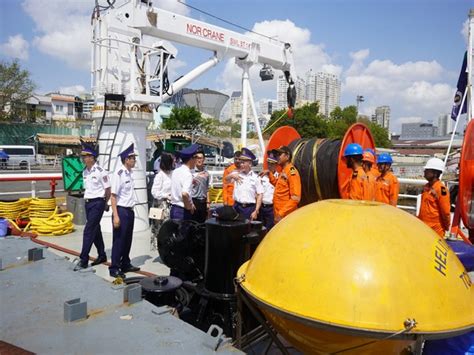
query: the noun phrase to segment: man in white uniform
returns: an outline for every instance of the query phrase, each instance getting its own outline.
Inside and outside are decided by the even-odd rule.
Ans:
[[[183,163],[182,165],[174,170],[172,174],[171,189],[171,205],[170,218],[178,220],[190,220],[196,209],[191,197],[193,178],[192,171],[195,167],[196,161],[196,154],[199,147],[197,144],[193,144],[177,152]]]
[[[124,278],[126,272],[131,272],[138,271],[141,269],[132,265],[129,257],[132,241],[134,222],[134,207],[136,203],[132,170],[135,165],[137,155],[134,151],[134,145],[133,143],[119,155],[121,159],[123,166],[114,173],[112,181],[111,198],[113,226],[113,234],[112,261],[109,270],[110,276]]]
[[[240,169],[232,171],[226,178],[226,183],[235,182],[233,194],[234,204],[234,208],[238,213],[242,215],[247,219],[252,220],[256,220],[262,203],[263,191],[263,187],[259,176],[251,170],[252,165],[252,161],[256,159],[255,155],[247,148],[242,148],[240,159],[241,162]]]
[[[83,243],[79,261],[74,270],[84,269],[88,267],[89,255],[93,243],[97,249],[98,255],[97,259],[90,265],[94,266],[103,263],[107,261],[102,233],[101,232],[100,222],[107,205],[111,192],[109,179],[107,171],[100,167],[96,161],[97,153],[94,147],[84,142],[81,142],[82,146],[81,155],[86,166],[82,173],[85,191],[84,195],[86,216],[86,223],[83,233]]]

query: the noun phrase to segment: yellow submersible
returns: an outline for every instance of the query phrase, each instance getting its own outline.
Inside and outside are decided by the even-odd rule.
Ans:
[[[381,354],[402,354],[418,340],[452,337],[474,329],[474,287],[461,262],[445,242],[432,230],[412,215],[389,205],[365,201],[325,200],[302,207],[277,224],[265,237],[250,260],[241,266],[238,272],[238,279],[244,291],[257,305],[277,331],[298,349],[306,353]]]

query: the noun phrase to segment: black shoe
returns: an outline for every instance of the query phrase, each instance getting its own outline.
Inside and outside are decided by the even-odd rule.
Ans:
[[[124,273],[131,272],[135,272],[140,271],[140,268],[132,265],[127,266],[129,267],[121,268],[122,273],[123,272]]]
[[[95,258],[97,259],[91,263],[91,266],[95,266],[100,264],[108,262],[107,261],[106,255],[102,257]]]
[[[119,277],[123,279],[127,278],[126,277],[126,276],[123,272],[117,271],[112,271],[108,274],[112,277],[115,278],[119,278]]]
[[[78,271],[79,270],[88,268],[88,263],[85,263],[81,261],[79,261],[74,268],[74,271]]]

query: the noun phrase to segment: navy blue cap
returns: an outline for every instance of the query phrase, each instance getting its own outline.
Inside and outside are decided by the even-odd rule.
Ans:
[[[267,162],[270,163],[278,163],[278,158],[274,155],[272,151],[268,151],[270,152],[267,152]]]
[[[179,156],[183,159],[187,159],[191,158],[197,153],[199,149],[199,145],[197,144],[191,144],[191,145],[185,148],[178,152]]]
[[[243,160],[252,160],[252,161],[256,159],[256,157],[249,149],[244,147],[244,148],[241,149],[241,154],[240,159]]]
[[[123,159],[127,158],[131,156],[135,156],[139,155],[134,151],[134,143],[131,143],[129,147],[128,147],[118,155]]]
[[[95,157],[98,155],[96,149],[95,151],[95,147],[81,140],[81,152],[80,154],[85,156],[86,155],[91,155]]]

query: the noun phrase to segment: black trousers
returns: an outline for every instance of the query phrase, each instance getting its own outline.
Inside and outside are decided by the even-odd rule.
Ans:
[[[199,223],[204,223],[206,220],[208,215],[207,204],[207,200],[205,199],[197,199],[193,198],[193,202],[196,208],[195,212],[194,213],[191,218],[193,220]]]

